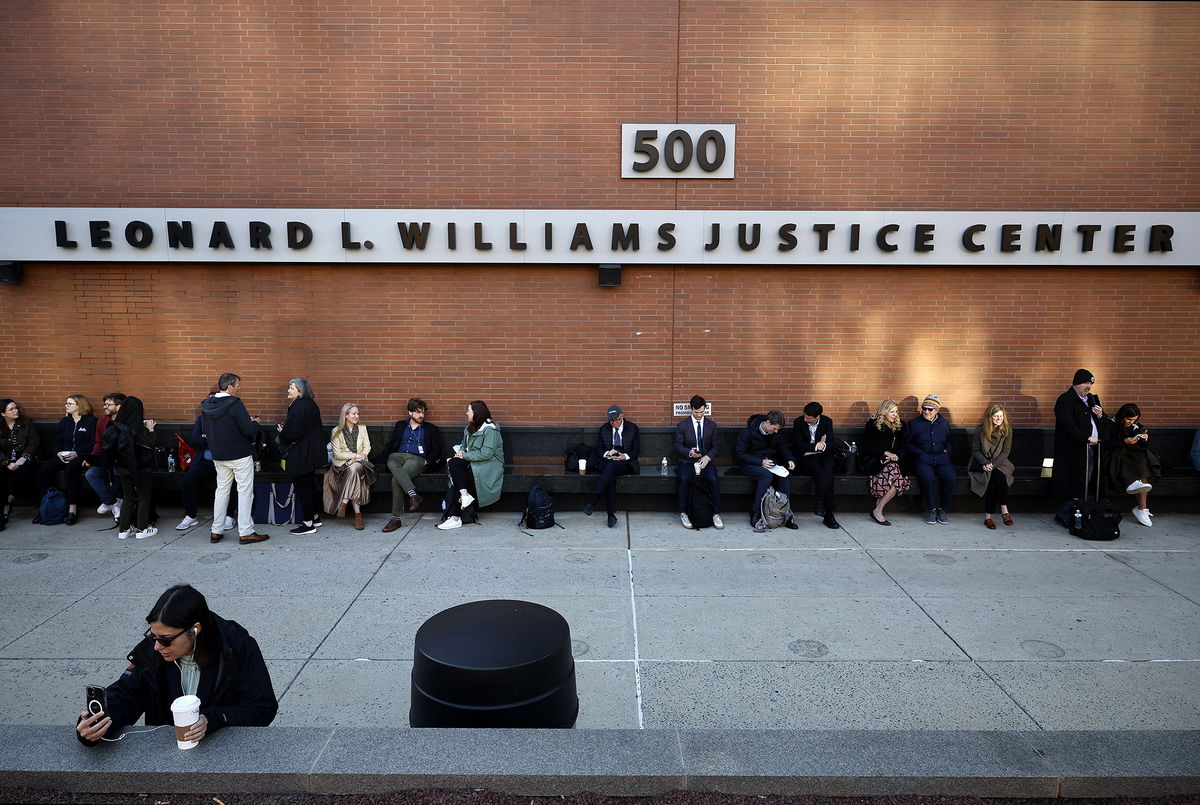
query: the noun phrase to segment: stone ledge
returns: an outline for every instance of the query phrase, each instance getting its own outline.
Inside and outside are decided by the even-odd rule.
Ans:
[[[1200,731],[1018,732],[691,730],[410,730],[277,728],[222,730],[190,752],[176,749],[171,728],[89,748],[78,743],[68,725],[40,726],[0,725],[0,786],[84,792],[313,792],[344,794],[431,788],[479,788],[530,796],[595,792],[611,795],[651,795],[672,790],[707,790],[746,794],[800,794],[833,796],[930,795],[997,797],[1094,797],[1195,795],[1200,793]]]

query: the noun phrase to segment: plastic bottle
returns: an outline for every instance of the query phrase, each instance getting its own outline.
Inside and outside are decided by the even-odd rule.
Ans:
[[[168,454],[167,459],[167,468],[169,472],[175,472],[176,468],[176,463],[175,458],[173,454]]]
[[[1074,514],[1074,528],[1077,530],[1082,530],[1082,515],[1081,510],[1077,508]]]
[[[660,475],[664,476],[668,476],[668,459],[664,456],[661,461],[660,466]]]

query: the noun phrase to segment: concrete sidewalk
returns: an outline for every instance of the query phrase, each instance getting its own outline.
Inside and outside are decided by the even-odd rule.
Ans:
[[[186,533],[172,530],[179,513],[165,510],[157,538],[123,541],[94,513],[75,526],[39,527],[17,516],[0,539],[0,725],[69,725],[81,707],[85,683],[114,681],[145,626],[144,616],[162,589],[184,581],[199,587],[216,613],[243,623],[262,645],[282,707],[272,728],[406,730],[413,635],[426,618],[459,602],[510,597],[542,603],[561,612],[571,625],[581,706],[577,730],[889,731],[984,733],[1200,731],[1200,517],[1163,514],[1147,529],[1127,518],[1119,542],[1090,544],[1071,537],[1044,515],[1017,514],[1015,527],[986,531],[978,515],[954,514],[949,526],[929,526],[914,515],[897,514],[885,529],[858,512],[839,515],[842,528],[829,531],[811,514],[797,516],[801,529],[754,534],[744,514],[727,513],[725,530],[686,531],[668,513],[622,512],[618,528],[608,529],[601,515],[558,514],[562,528],[522,534],[515,514],[483,512],[481,525],[441,533],[434,516],[408,518],[394,534],[381,534],[385,516],[368,514],[365,532],[331,519],[315,536],[293,537],[273,526],[269,542],[239,547],[234,536],[212,546],[206,522]]]

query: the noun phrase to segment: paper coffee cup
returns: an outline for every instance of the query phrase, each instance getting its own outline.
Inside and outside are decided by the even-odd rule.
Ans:
[[[702,468],[698,462],[693,465],[695,474],[698,476],[702,473]]]
[[[198,745],[199,741],[187,741],[183,739],[189,728],[199,720],[200,699],[193,695],[186,695],[177,698],[172,702],[171,707],[176,732],[177,742],[179,749],[189,749]]]
[[[578,469],[580,474],[584,474],[586,471],[586,463],[587,465],[586,459],[578,459]]]

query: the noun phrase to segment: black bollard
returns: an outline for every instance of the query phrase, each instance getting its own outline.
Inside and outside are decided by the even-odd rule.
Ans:
[[[535,603],[507,600],[489,600],[468,603],[447,609],[429,618],[416,632],[411,685],[410,727],[572,728],[576,721],[578,704],[569,626],[563,617],[553,610]]]

